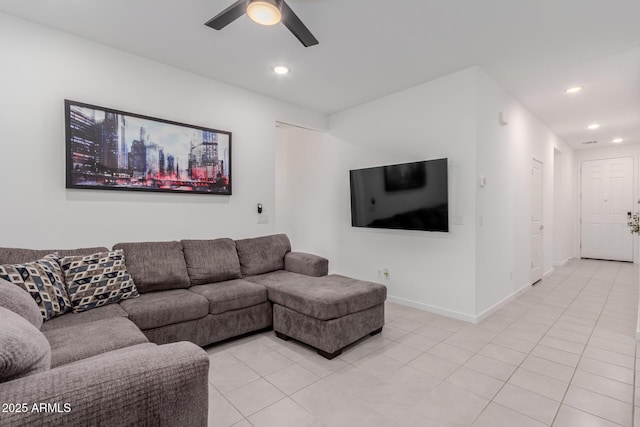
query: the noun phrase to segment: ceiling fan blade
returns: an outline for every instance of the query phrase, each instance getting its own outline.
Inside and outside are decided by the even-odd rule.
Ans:
[[[217,15],[213,18],[206,22],[205,25],[217,30],[220,30],[246,13],[247,9],[247,0],[239,0]]]
[[[282,22],[305,47],[310,47],[319,43],[307,27],[303,23],[287,4],[284,0],[282,3]]]

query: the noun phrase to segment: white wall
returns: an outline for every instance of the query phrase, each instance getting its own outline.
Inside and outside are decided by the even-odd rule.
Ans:
[[[8,16],[0,13],[0,51],[3,57],[0,72],[0,159],[0,191],[3,203],[0,225],[1,246],[40,247],[76,247],[86,245],[111,245],[119,241],[252,236],[271,233],[276,229],[272,221],[265,225],[257,224],[256,203],[264,203],[264,212],[273,218],[275,201],[275,145],[277,120],[320,129],[327,129],[326,116],[208,79],[89,41]],[[233,135],[233,196],[216,196],[84,190],[65,190],[65,151],[63,102],[65,98],[186,123],[231,131]]]
[[[487,182],[486,186],[477,190],[478,227],[476,244],[477,266],[476,314],[481,316],[498,303],[531,285],[531,167],[533,158],[543,163],[543,223],[545,227],[543,242],[543,267],[545,274],[552,271],[555,258],[572,257],[567,251],[556,254],[556,248],[571,248],[574,237],[572,233],[558,231],[573,228],[573,217],[569,215],[555,215],[555,192],[565,195],[566,199],[561,208],[568,206],[572,213],[574,187],[572,149],[500,87],[481,69],[477,69],[478,84],[477,151],[477,174],[486,176]],[[499,124],[499,112],[505,112],[509,125]],[[554,177],[555,163],[557,159],[563,172]],[[554,158],[555,148],[563,153]]]
[[[571,230],[573,216],[554,217],[554,191],[569,195],[567,205],[573,207],[573,151],[497,85],[480,69],[472,68],[331,116],[329,134],[293,129],[286,130],[280,139],[283,167],[277,170],[288,177],[277,188],[290,219],[283,230],[289,232],[295,248],[329,256],[331,271],[386,283],[392,299],[421,308],[472,321],[484,315],[494,306],[530,284],[530,211],[531,161],[534,157],[544,162],[544,221],[546,228],[544,270],[552,271],[555,247],[573,249],[573,233],[564,233],[555,238],[554,228]],[[438,233],[354,228],[350,226],[349,185],[348,171],[355,168],[441,157],[449,157],[450,233]],[[554,186],[554,148],[562,150],[562,167],[569,170],[557,176],[558,184]],[[379,268],[390,268],[391,280],[387,283],[376,276]],[[502,126],[497,122],[500,110],[508,113],[509,126]],[[478,175],[487,177],[487,186],[479,188]]]
[[[381,268],[389,268],[391,279],[387,283],[389,295],[408,304],[469,320],[474,310],[475,242],[475,70],[466,70],[331,116],[329,135],[290,128],[282,143],[287,145],[288,164],[286,185],[276,190],[288,195],[287,209],[294,220],[288,230],[295,248],[329,256],[331,271],[368,280],[380,281],[376,272]],[[450,233],[351,228],[350,217],[349,169],[444,157],[449,158]]]

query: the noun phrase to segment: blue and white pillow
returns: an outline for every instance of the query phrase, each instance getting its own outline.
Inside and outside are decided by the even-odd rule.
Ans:
[[[59,258],[57,254],[50,254],[39,260],[27,263],[7,265],[0,265],[0,278],[1,278],[21,287],[31,295],[38,305],[42,316],[45,321],[57,316],[65,313],[71,310],[72,306],[64,284],[63,275],[59,263]]]

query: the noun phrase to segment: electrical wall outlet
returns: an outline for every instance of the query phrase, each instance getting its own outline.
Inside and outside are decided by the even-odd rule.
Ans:
[[[379,279],[390,280],[390,272],[388,268],[377,269],[377,276]]]

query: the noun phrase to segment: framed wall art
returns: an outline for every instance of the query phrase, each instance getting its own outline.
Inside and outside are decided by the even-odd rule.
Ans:
[[[66,136],[66,188],[190,193],[220,195],[232,195],[231,153],[233,135],[229,132],[150,117],[69,100],[65,100]]]

